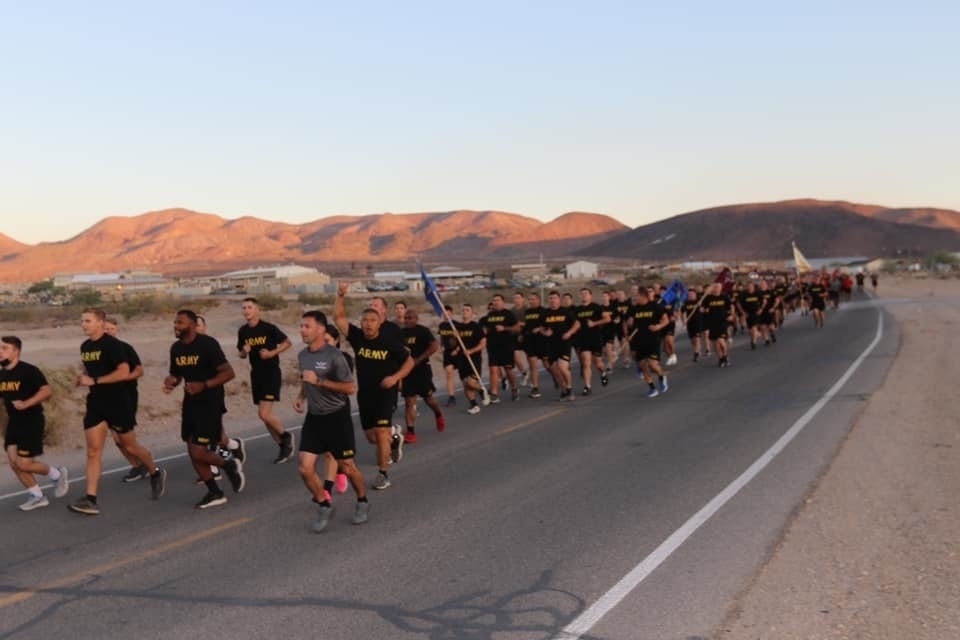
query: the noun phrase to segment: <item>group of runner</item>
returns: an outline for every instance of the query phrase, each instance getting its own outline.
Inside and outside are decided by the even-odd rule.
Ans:
[[[506,391],[515,402],[522,386],[529,386],[528,398],[541,399],[541,365],[564,403],[575,399],[571,360],[576,355],[583,396],[591,395],[594,379],[606,386],[619,360],[627,367],[634,365],[648,387],[646,397],[653,398],[669,390],[666,367],[677,364],[674,332],[684,328],[692,346],[694,363],[714,352],[720,367],[730,366],[728,345],[737,332],[749,337],[751,348],[773,345],[786,315],[798,308],[811,313],[816,327],[823,327],[825,311],[834,289],[843,292],[843,273],[809,275],[802,281],[774,280],[725,285],[719,282],[691,289],[678,299],[663,285],[602,292],[598,303],[589,288],[581,288],[577,305],[572,294],[551,290],[544,304],[538,293],[514,293],[510,308],[502,294],[495,294],[482,317],[467,303],[460,305],[458,320],[447,305],[436,335],[419,321],[418,311],[399,301],[394,307],[396,323],[387,318],[387,301],[376,296],[361,313],[359,326],[350,322],[346,310],[347,283],[339,284],[331,323],[321,310],[305,311],[299,331],[304,346],[298,355],[300,387],[293,409],[305,414],[298,453],[299,473],[319,512],[312,529],[325,531],[333,512],[332,494],[353,487],[357,499],[351,522],[362,525],[370,517],[365,480],[357,464],[350,396],[355,394],[362,432],[376,452],[377,475],[371,485],[376,491],[390,488],[389,465],[401,462],[404,444],[416,444],[417,399],[422,399],[433,414],[437,431],[445,431],[446,417],[436,398],[430,359],[439,351],[446,379],[448,408],[456,407],[456,377],[461,381],[469,415],[479,413],[482,405],[497,404]],[[163,497],[168,474],[136,439],[138,380],[145,371],[134,348],[117,337],[117,323],[99,309],[85,309],[81,315],[83,369],[75,384],[87,389],[84,429],[87,453],[85,494],[67,506],[74,512],[97,516],[102,453],[108,432],[131,466],[123,482],[149,478],[151,499]],[[245,443],[227,435],[222,422],[226,409],[224,386],[236,376],[218,341],[207,334],[205,319],[187,308],[175,313],[174,336],[162,389],[169,394],[182,383],[181,436],[198,479],[207,491],[195,506],[202,510],[228,501],[218,482],[225,475],[235,493],[244,491]],[[42,463],[44,421],[42,403],[51,396],[51,388],[40,369],[20,359],[23,343],[15,336],[0,337],[0,392],[9,418],[4,445],[12,468],[29,495],[19,509],[28,511],[49,505],[36,477],[48,477],[58,498],[68,494],[68,470]],[[256,298],[246,298],[240,307],[245,321],[238,331],[236,353],[250,362],[250,388],[258,414],[279,449],[274,464],[289,461],[295,450],[294,437],[272,413],[283,386],[279,356],[293,344],[278,326],[262,320]],[[405,429],[393,422],[399,396],[404,398]],[[484,352],[489,370],[489,387],[483,383]],[[342,349],[349,341],[353,357]]]

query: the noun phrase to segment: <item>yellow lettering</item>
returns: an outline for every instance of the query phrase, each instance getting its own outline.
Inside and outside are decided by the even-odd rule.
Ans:
[[[180,367],[189,366],[197,366],[199,363],[199,355],[187,355],[185,356],[179,356],[175,358],[175,365]]]
[[[244,344],[251,346],[262,346],[266,344],[266,337],[265,336],[261,337],[255,337],[247,338]]]
[[[101,351],[92,351],[88,352],[81,352],[81,358],[83,362],[99,361],[102,353]]]
[[[386,361],[389,352],[388,350],[376,350],[363,347],[356,352],[357,357],[372,360]]]
[[[21,381],[8,381],[6,382],[0,382],[0,392],[14,392],[19,391],[21,385]]]

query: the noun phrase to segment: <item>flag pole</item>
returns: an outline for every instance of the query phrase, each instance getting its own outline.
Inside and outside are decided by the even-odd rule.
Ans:
[[[428,293],[434,297],[443,313],[443,317],[450,325],[452,331],[459,345],[463,355],[466,359],[473,373],[476,377],[481,387],[483,394],[482,402],[485,406],[490,404],[490,394],[471,357],[467,352],[465,345],[453,319],[447,311],[435,290],[428,287]]]

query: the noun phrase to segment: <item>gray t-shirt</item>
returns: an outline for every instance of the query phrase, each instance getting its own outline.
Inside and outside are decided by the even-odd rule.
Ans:
[[[298,355],[299,367],[301,371],[312,370],[317,376],[318,380],[329,380],[339,382],[348,382],[353,381],[353,375],[343,354],[338,348],[328,345],[317,351],[312,351],[308,348],[304,348]],[[316,415],[321,415],[333,413],[343,408],[348,402],[348,395],[303,382],[304,393],[308,404],[308,413]]]

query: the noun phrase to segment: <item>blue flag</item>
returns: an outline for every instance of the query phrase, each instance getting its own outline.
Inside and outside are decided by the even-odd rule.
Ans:
[[[423,282],[424,292],[426,301],[430,304],[436,313],[440,318],[444,318],[443,308],[439,292],[433,282],[425,271],[421,264],[420,269]]]
[[[679,280],[674,280],[661,299],[664,305],[669,307],[675,304],[684,302],[687,297],[687,289],[683,283]]]

